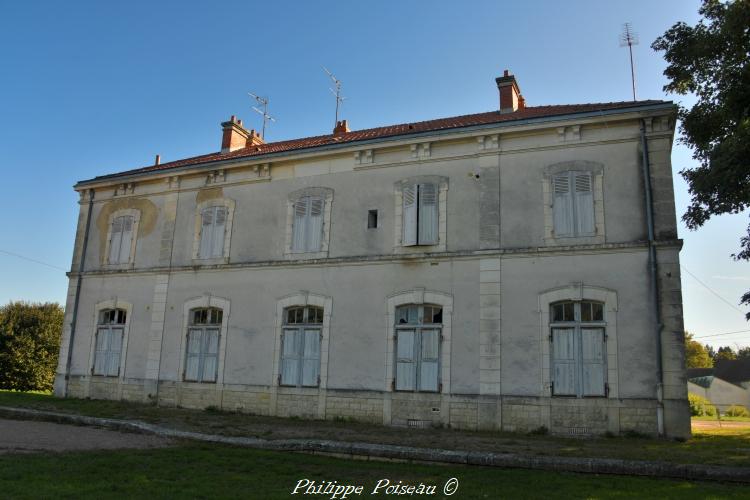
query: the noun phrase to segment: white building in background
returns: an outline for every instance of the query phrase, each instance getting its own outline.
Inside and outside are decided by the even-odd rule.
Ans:
[[[214,406],[258,414],[320,418],[346,417],[381,424],[529,431],[543,426],[556,433],[577,434],[634,431],[682,438],[690,433],[684,362],[679,255],[670,159],[676,111],[671,102],[650,101],[527,107],[513,75],[497,78],[501,107],[486,113],[354,131],[341,121],[331,135],[268,143],[233,117],[224,124],[221,152],[98,177],[76,184],[81,200],[56,389],[60,396],[122,399],[188,407]]]

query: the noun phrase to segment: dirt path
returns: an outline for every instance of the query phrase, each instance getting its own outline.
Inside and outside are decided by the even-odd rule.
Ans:
[[[704,430],[727,429],[734,429],[739,430],[746,429],[750,429],[750,422],[728,421],[718,421],[714,420],[710,421],[698,420],[692,420],[692,426],[693,430]]]
[[[130,433],[124,433],[89,427],[73,426],[46,422],[11,420],[0,419],[0,453],[34,452],[45,451],[73,451],[103,449],[152,448],[170,445],[170,440],[154,436]]]

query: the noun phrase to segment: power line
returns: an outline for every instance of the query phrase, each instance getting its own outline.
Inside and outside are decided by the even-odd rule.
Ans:
[[[738,330],[740,331],[726,332],[714,334],[692,337],[695,339],[714,337],[727,335],[750,332],[750,330]]]
[[[705,288],[713,294],[718,298],[731,307],[745,316],[745,313],[718,293],[711,288],[698,278],[683,265],[681,263],[680,267]]]
[[[66,272],[69,270],[65,269],[58,266],[41,261],[19,254],[0,249],[0,253],[6,254],[11,256],[42,265],[59,270]]]

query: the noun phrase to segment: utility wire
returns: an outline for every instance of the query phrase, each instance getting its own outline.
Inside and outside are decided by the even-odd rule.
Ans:
[[[714,337],[727,335],[750,332],[750,330],[738,330],[740,331],[726,332],[714,334],[692,337],[695,339]]]
[[[55,265],[51,264],[41,261],[19,254],[0,249],[0,253],[6,254],[18,258],[32,262],[49,267],[55,269],[67,272],[68,270]]]
[[[694,279],[705,288],[718,298],[731,307],[745,316],[745,313],[718,293],[711,288],[698,278],[683,265],[681,263],[680,267]]]

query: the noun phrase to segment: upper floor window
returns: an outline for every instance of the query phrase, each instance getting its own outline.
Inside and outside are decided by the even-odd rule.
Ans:
[[[114,218],[112,222],[108,261],[111,264],[121,264],[130,262],[130,254],[133,235],[134,216],[120,216]]]
[[[122,309],[106,309],[99,312],[97,324],[97,330],[95,344],[94,364],[92,368],[92,374],[104,376],[119,376],[124,331],[127,319],[127,312]]]
[[[290,386],[304,386],[315,387],[320,384],[320,357],[324,308],[315,306],[296,306],[284,309],[284,323],[282,333],[280,384]]]
[[[550,336],[552,364],[552,395],[585,397],[606,395],[606,353],[605,344],[606,340],[603,305],[601,302],[587,301],[564,301],[551,304],[551,332]]]
[[[442,307],[434,305],[405,305],[396,308],[396,361],[395,389],[401,391],[419,391],[436,392],[440,390],[439,381],[439,370],[440,348],[442,325]]]
[[[225,235],[228,209],[224,206],[211,206],[201,210],[201,219],[200,240],[198,258],[203,259],[220,258],[224,257],[224,253]]]
[[[206,382],[215,382],[217,377],[220,334],[223,318],[223,311],[218,308],[209,307],[190,310],[184,377],[185,381]]]
[[[433,183],[416,183],[404,185],[402,189],[403,205],[402,215],[403,219],[402,225],[403,231],[402,246],[433,245],[438,244],[438,221],[439,217],[438,206],[438,186]]]
[[[292,238],[292,252],[296,253],[313,252],[320,252],[323,234],[324,206],[324,198],[316,196],[304,196],[297,199],[294,203],[293,235]]]
[[[566,171],[552,176],[554,235],[560,237],[593,236],[595,232],[594,200],[592,174],[584,171]]]

